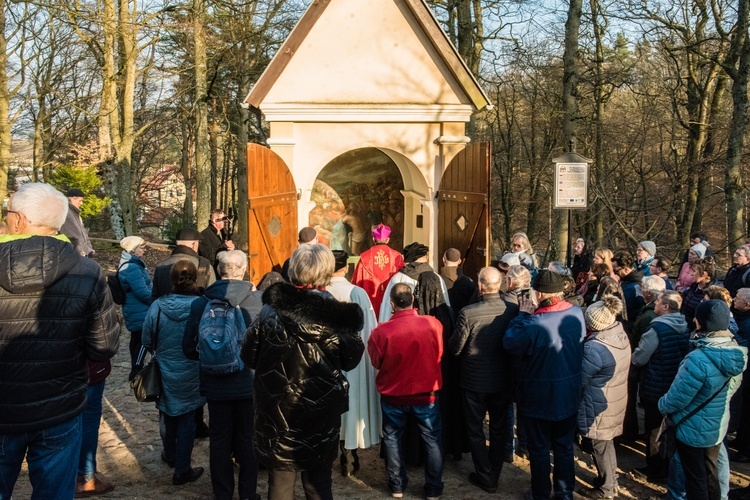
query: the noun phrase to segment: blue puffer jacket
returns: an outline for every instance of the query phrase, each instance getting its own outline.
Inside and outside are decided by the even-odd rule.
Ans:
[[[123,250],[119,264],[119,279],[122,287],[126,294],[126,301],[122,308],[126,328],[130,331],[140,331],[143,326],[143,322],[152,300],[152,282],[149,273],[141,259]]]
[[[520,357],[519,375],[520,379],[517,388],[516,399],[519,413],[525,416],[544,420],[559,421],[576,414],[579,407],[582,371],[583,343],[586,331],[583,313],[580,307],[561,301],[551,306],[538,308],[532,316],[523,311],[511,321],[503,339],[503,347],[513,355]]]
[[[178,416],[194,410],[205,404],[205,399],[200,395],[199,362],[187,358],[183,352],[182,346],[185,328],[191,311],[191,304],[200,297],[196,295],[183,295],[174,293],[159,298],[151,306],[144,321],[142,333],[142,344],[151,347],[153,337],[157,334],[158,323],[158,336],[156,348],[156,354],[162,374],[162,396],[156,404],[158,409],[170,416]]]
[[[659,400],[658,407],[663,414],[668,415],[674,423],[679,423],[677,430],[677,439],[690,446],[702,448],[710,447],[720,443],[726,435],[729,419],[729,404],[731,397],[740,385],[747,360],[747,349],[738,345],[733,339],[729,331],[710,332],[709,336],[692,341],[695,349],[687,355],[681,364],[674,382],[665,396]],[[707,400],[721,388],[729,377],[729,382],[714,399],[694,415],[682,421],[691,411]]]

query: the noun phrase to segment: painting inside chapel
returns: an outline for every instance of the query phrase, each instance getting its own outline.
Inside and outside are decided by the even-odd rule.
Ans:
[[[373,245],[371,234],[372,226],[382,223],[392,228],[389,246],[398,250],[403,249],[403,228],[404,206],[402,193],[403,181],[396,164],[386,155],[373,147],[348,152],[331,161],[320,173],[313,187],[311,199],[315,204],[309,215],[309,224],[316,229],[319,241],[330,246],[331,250],[343,250],[352,255],[359,255]]]

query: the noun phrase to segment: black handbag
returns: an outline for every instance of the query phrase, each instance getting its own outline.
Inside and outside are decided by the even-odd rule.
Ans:
[[[655,438],[656,443],[658,443],[658,452],[660,457],[669,460],[675,454],[677,445],[676,430],[679,425],[694,415],[702,409],[717,396],[722,392],[729,382],[730,378],[728,378],[720,389],[694,409],[677,423],[673,423],[669,415],[665,415]]]
[[[157,318],[157,322],[154,336],[152,342],[154,349],[154,353],[149,362],[136,376],[131,383],[132,388],[137,401],[142,402],[156,402],[161,397],[162,389],[161,371],[158,362],[155,351],[157,344],[161,311],[159,307]]]

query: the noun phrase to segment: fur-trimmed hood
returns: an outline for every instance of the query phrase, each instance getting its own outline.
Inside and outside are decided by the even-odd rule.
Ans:
[[[357,304],[339,302],[326,292],[315,290],[298,288],[287,283],[276,283],[267,289],[262,297],[263,304],[272,307],[277,313],[288,331],[308,341],[315,341],[328,337],[334,332],[340,330],[351,330],[358,331],[362,329],[364,320],[361,309]]]

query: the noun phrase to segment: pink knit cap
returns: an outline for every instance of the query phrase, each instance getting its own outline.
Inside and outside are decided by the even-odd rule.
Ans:
[[[372,228],[372,234],[374,239],[381,241],[386,239],[390,237],[391,232],[391,228],[381,223],[376,226]]]

